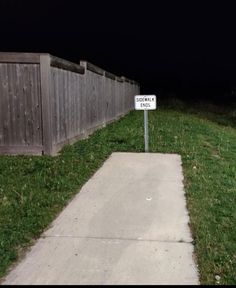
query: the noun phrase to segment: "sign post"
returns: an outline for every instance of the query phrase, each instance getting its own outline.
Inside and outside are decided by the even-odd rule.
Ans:
[[[156,108],[156,95],[136,95],[135,98],[135,110],[144,110],[144,138],[145,148],[145,152],[149,152],[149,140],[148,121],[148,110],[155,110]]]
[[[148,110],[144,110],[144,134],[145,148],[145,152],[149,152],[149,138],[148,123]]]

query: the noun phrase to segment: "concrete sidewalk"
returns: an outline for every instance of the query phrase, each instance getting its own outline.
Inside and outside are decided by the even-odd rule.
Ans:
[[[182,180],[183,180],[180,156],[167,154],[131,153],[113,153],[111,156],[87,183],[53,223],[51,228],[45,232],[22,261],[9,273],[3,284],[122,284],[199,284],[196,266],[193,260],[193,248],[191,234],[188,225],[189,220],[184,193]]]

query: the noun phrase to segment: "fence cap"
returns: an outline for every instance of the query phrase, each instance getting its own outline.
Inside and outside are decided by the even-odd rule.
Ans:
[[[39,64],[40,62],[40,55],[46,55],[50,56],[50,54],[46,53],[37,53],[19,52],[0,52],[0,63],[29,63]]]
[[[61,69],[69,70],[70,71],[81,74],[84,74],[85,70],[85,68],[84,67],[80,65],[61,58],[56,57],[50,54],[51,66]]]
[[[122,81],[124,81],[128,83],[132,83],[130,82],[131,80],[123,76],[120,77],[124,80]]]
[[[116,76],[116,81],[120,82],[124,82],[122,78],[118,76]]]
[[[105,71],[105,77],[115,80],[116,79],[116,75],[113,74],[107,71]]]
[[[87,70],[91,71],[100,75],[104,75],[105,72],[106,71],[101,68],[87,61],[83,60],[81,60],[80,63],[80,65],[84,67]]]
[[[41,53],[21,52],[0,52],[0,63],[17,63],[40,64],[40,56],[46,56],[50,57],[50,62],[52,67],[55,67],[71,71],[76,73],[83,74],[85,73],[85,70],[89,70],[93,72],[111,79],[116,80],[120,82],[125,82],[133,84],[140,86],[138,82],[127,78],[123,76],[120,77],[101,68],[85,60],[81,60],[79,64],[57,57],[48,53]]]

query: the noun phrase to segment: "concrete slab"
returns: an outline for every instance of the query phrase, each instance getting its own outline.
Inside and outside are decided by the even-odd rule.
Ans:
[[[40,239],[30,253],[17,268],[9,276],[5,284],[15,285],[20,284],[29,285],[33,284],[38,285],[60,284],[69,285],[79,285],[128,284],[190,284],[197,283],[196,272],[193,261],[188,261],[192,256],[193,251],[191,243],[168,243],[153,241],[147,241],[95,239],[87,238],[81,239],[70,237],[50,237],[45,239]]]
[[[98,237],[132,239],[142,238],[142,239],[166,241],[180,241],[191,242],[192,240],[188,226],[188,214],[185,206],[183,186],[177,182],[159,181],[152,180],[138,183],[131,180],[126,181],[115,178],[110,179],[107,175],[107,181],[101,180],[105,177],[93,179],[86,184],[78,196],[58,218],[53,224],[53,227],[45,233],[46,236],[61,235],[66,235],[86,237]]]
[[[94,177],[95,178],[107,177],[124,178],[138,181],[142,182],[152,179],[156,180],[169,181],[182,181],[183,179],[181,164],[181,159],[180,155],[174,154],[148,153],[126,153],[118,152],[116,153],[112,153],[111,157],[105,162],[102,168],[98,170]]]
[[[91,179],[84,186],[80,192],[52,224],[51,228],[43,234],[44,239],[40,239],[27,256],[7,277],[4,284],[199,284],[197,270],[192,256],[193,252],[192,238],[188,224],[189,220],[184,193],[181,160],[179,155],[136,153],[113,153],[110,157]]]

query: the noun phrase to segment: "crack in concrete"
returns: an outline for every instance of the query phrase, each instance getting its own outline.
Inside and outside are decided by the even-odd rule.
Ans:
[[[193,244],[194,242],[194,240],[181,240],[183,239],[177,240],[168,240],[152,239],[134,238],[119,238],[105,237],[87,236],[82,236],[64,235],[43,235],[42,238],[66,238],[83,239],[87,239],[106,240],[111,240],[130,241],[134,241],[151,242],[170,243],[177,243],[182,244],[180,243],[187,244]]]

